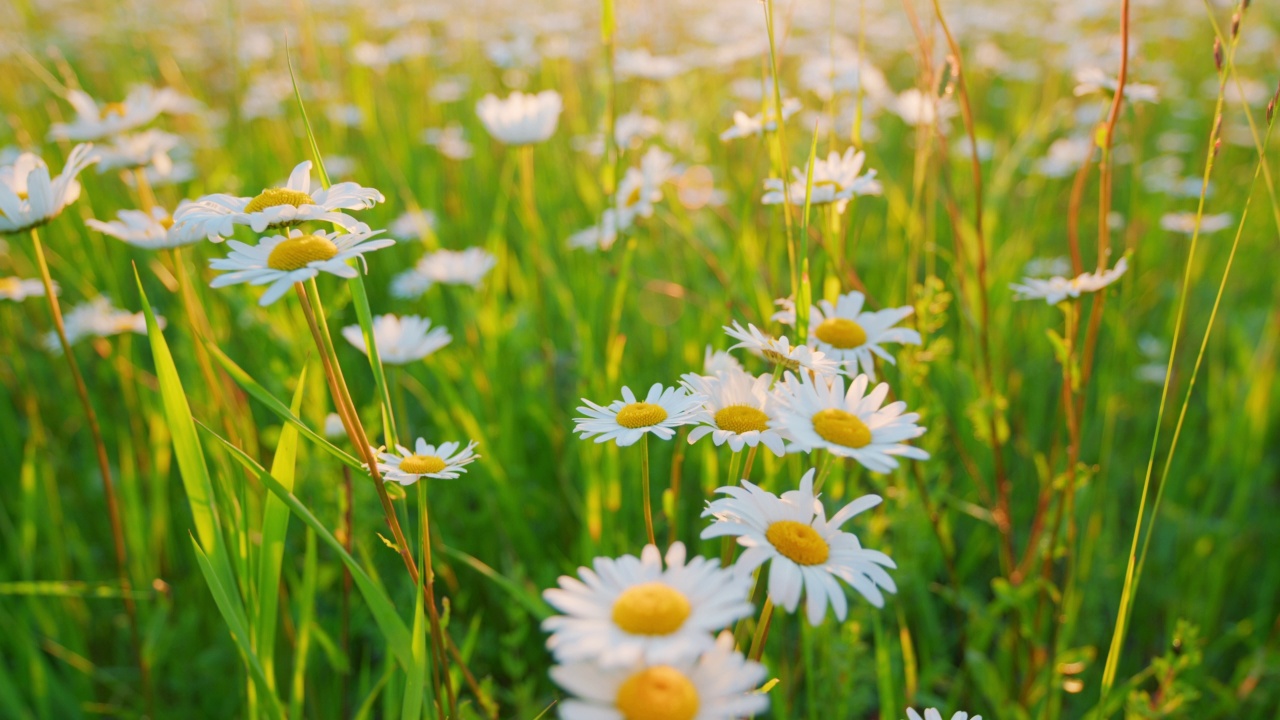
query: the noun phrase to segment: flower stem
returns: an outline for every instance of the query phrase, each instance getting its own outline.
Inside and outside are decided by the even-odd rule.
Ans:
[[[642,436],[642,488],[644,511],[644,516],[648,540],[649,544],[656,545],[656,539],[654,531],[651,504],[650,478],[649,439],[648,432]]]
[[[447,667],[447,658],[442,637],[439,614],[436,605],[434,591],[434,572],[432,562],[428,502],[426,491],[427,478],[419,479],[418,486],[419,520],[421,535],[421,547],[422,591],[429,618],[431,649],[433,657],[432,668],[432,679],[437,708],[440,708],[440,684],[444,684],[448,710],[446,717],[454,717],[456,700]]]
[[[765,642],[770,628],[773,604],[770,598],[766,597],[753,636],[748,656],[749,660],[758,661],[762,655]]]

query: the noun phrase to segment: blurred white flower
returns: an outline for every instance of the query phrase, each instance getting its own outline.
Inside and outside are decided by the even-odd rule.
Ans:
[[[38,279],[24,279],[16,277],[0,277],[0,299],[21,302],[30,297],[45,297],[45,289],[42,281]],[[55,294],[59,293],[56,283],[54,287]]]
[[[812,173],[812,190],[808,191],[808,174],[804,168],[793,168],[790,186],[790,201],[792,205],[803,207],[808,194],[812,205],[835,204],[837,212],[843,213],[850,199],[858,195],[879,195],[882,191],[881,184],[876,179],[876,171],[872,169],[862,174],[866,154],[851,147],[841,154],[832,151],[826,159],[815,158]],[[767,178],[765,182],[766,191],[762,199],[763,204],[777,204],[783,202],[785,188],[783,181],[777,178]]]
[[[105,222],[95,219],[86,219],[86,225],[106,235],[116,238],[136,247],[152,250],[173,248],[196,243],[204,239],[203,235],[189,227],[175,225],[171,214],[162,207],[154,207],[150,213],[138,210],[122,210],[117,213],[118,220]],[[188,201],[184,200],[179,206],[179,211]]]
[[[523,145],[546,141],[555,131],[562,108],[561,94],[553,90],[545,90],[535,95],[516,91],[503,100],[490,93],[477,102],[476,111],[489,133],[496,139],[508,145]]]
[[[183,145],[183,141],[179,136],[157,129],[150,129],[138,133],[116,136],[109,144],[96,144],[92,151],[92,158],[97,161],[97,170],[100,174],[113,170],[129,170],[137,168],[154,167],[161,173],[170,173],[174,164],[169,154]]]
[[[87,337],[107,337],[128,332],[145,335],[147,331],[145,316],[142,312],[133,313],[115,308],[107,297],[99,296],[72,309],[64,316],[64,329],[69,345]],[[61,345],[57,332],[51,331],[44,336],[44,343],[49,352],[61,353]],[[162,329],[165,325],[165,319],[157,315],[156,322]]]
[[[58,216],[66,206],[78,199],[82,187],[76,178],[78,174],[95,161],[91,152],[93,145],[84,144],[75,146],[68,157],[62,173],[51,179],[48,167],[42,158],[30,153],[18,155],[13,164],[0,167],[0,235],[22,232],[41,225]]]
[[[401,365],[422,360],[450,343],[452,338],[447,329],[440,327],[433,328],[429,319],[414,315],[400,317],[390,314],[374,317],[372,331],[380,359],[384,364]],[[368,353],[361,325],[344,326],[342,333],[345,339],[362,352]]]
[[[767,132],[775,132],[778,127],[778,121],[777,114],[770,103],[769,109],[749,116],[744,111],[735,111],[733,118],[733,125],[719,135],[720,140],[726,142],[733,139],[762,135]],[[793,98],[785,98],[782,104],[782,118],[784,122],[798,112],[802,107],[800,100]]]
[[[398,275],[393,279],[391,291],[394,296],[404,299],[418,298],[434,284],[454,284],[478,287],[485,276],[496,264],[496,257],[483,248],[473,247],[462,251],[440,250],[425,256],[419,260],[415,267]]]
[[[123,101],[100,104],[89,95],[81,90],[69,90],[66,98],[76,111],[76,119],[69,123],[54,123],[49,132],[49,139],[83,141],[100,139],[131,131],[150,123],[163,113],[186,114],[198,110],[200,105],[192,99],[182,95],[171,88],[158,89],[144,85],[133,88]]]
[[[1073,279],[1061,277],[1053,277],[1045,279],[1024,278],[1023,284],[1011,284],[1010,288],[1016,292],[1015,300],[1025,300],[1044,299],[1048,305],[1054,305],[1068,298],[1078,298],[1081,294],[1101,290],[1118,280],[1127,271],[1127,257],[1121,257],[1113,268],[1100,272],[1086,272]]]
[[[1161,228],[1167,231],[1190,235],[1196,232],[1196,213],[1190,212],[1180,212],[1164,214],[1160,221]],[[1230,227],[1234,221],[1230,213],[1203,215],[1200,219],[1200,233],[1205,234],[1217,232]]]

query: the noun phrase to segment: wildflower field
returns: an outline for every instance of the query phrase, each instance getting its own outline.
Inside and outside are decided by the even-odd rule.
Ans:
[[[1280,284],[1280,166],[1270,145],[1280,70],[1280,17],[1271,3],[1176,0],[1029,2],[930,0],[365,0],[7,0],[0,16],[0,718],[403,718],[619,720],[972,720],[1280,717]]]

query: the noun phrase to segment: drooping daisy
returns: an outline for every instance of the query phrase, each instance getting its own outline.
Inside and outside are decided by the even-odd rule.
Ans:
[[[550,671],[552,680],[575,697],[560,702],[559,717],[563,720],[734,720],[761,713],[768,708],[768,695],[755,691],[767,673],[763,665],[746,659],[735,650],[732,634],[724,631],[716,640],[714,647],[695,660],[666,664],[637,665],[623,668],[606,668],[593,661],[554,666]]]
[[[914,312],[911,306],[863,312],[865,296],[855,290],[838,297],[835,304],[824,299],[810,309],[810,343],[830,357],[845,364],[847,373],[851,375],[862,373],[875,380],[874,357],[879,357],[891,364],[896,364],[895,358],[881,347],[881,343],[921,344],[922,340],[918,332],[909,328],[893,327]]]
[[[906,403],[899,400],[881,408],[889,390],[888,384],[880,383],[867,394],[870,378],[861,374],[850,381],[846,394],[844,377],[837,377],[829,384],[825,381],[813,382],[804,374],[800,380],[788,372],[776,394],[779,403],[778,420],[770,425],[786,432],[791,441],[787,449],[809,452],[822,448],[835,455],[852,458],[872,471],[887,472],[898,466],[897,457],[925,460],[930,457],[926,451],[907,445],[902,441],[921,436],[926,430],[917,424],[919,413],[905,413]]]
[[[374,317],[373,328],[374,339],[381,360],[384,364],[401,365],[421,360],[448,344],[453,339],[446,328],[440,327],[432,328],[430,319],[412,315],[401,317],[391,314]],[[368,350],[361,327],[357,324],[343,328],[343,336],[354,346],[367,354]]]
[[[1022,284],[1011,284],[1010,288],[1016,292],[1015,300],[1026,300],[1043,299],[1050,305],[1055,305],[1069,298],[1078,298],[1081,294],[1101,290],[1118,280],[1127,271],[1127,257],[1121,257],[1112,269],[1100,272],[1086,272],[1073,279],[1061,277],[1053,277],[1045,279],[1025,278]]]
[[[94,145],[93,158],[98,162],[97,169],[99,175],[114,170],[127,170],[155,166],[162,174],[172,171],[173,163],[170,153],[182,146],[182,140],[179,136],[157,129],[150,129],[142,132],[115,137],[110,143]]]
[[[380,460],[378,467],[385,482],[393,481],[406,486],[413,484],[423,477],[441,479],[455,479],[462,473],[466,472],[465,466],[480,458],[473,451],[478,442],[472,441],[464,448],[457,442],[445,442],[438,446],[430,445],[422,438],[418,438],[412,451],[400,445],[396,445],[397,455],[374,448]]]
[[[18,233],[43,225],[59,215],[66,206],[78,199],[82,187],[76,179],[77,175],[95,161],[91,156],[92,144],[77,145],[68,157],[62,173],[51,180],[48,167],[40,157],[30,153],[21,153],[12,164],[0,168],[0,234]]]
[[[134,313],[115,308],[107,297],[99,296],[74,308],[64,316],[64,329],[68,344],[74,344],[81,339],[89,337],[107,337],[128,332],[143,335],[147,334],[145,315],[141,312]],[[45,335],[44,344],[49,351],[59,353],[62,349],[60,339],[55,331],[50,331]],[[165,319],[157,315],[156,320],[160,328],[165,327]]]
[[[678,541],[666,553],[666,570],[656,545],[646,545],[639,559],[629,555],[616,559],[602,557],[594,559],[592,568],[578,568],[579,578],[560,576],[558,589],[549,589],[542,593],[547,602],[564,614],[544,620],[543,630],[553,633],[546,644],[560,663],[595,661],[605,667],[631,666],[640,663],[660,664],[691,660],[714,647],[713,633],[752,613],[753,605],[748,601],[750,579],[719,566],[719,560],[694,557],[686,565],[686,548]]]
[[[702,398],[677,387],[665,387],[660,383],[654,383],[643,401],[639,401],[629,387],[622,387],[622,400],[616,400],[607,406],[602,406],[583,398],[585,405],[576,408],[587,417],[574,418],[575,430],[583,440],[594,436],[597,443],[613,440],[620,446],[629,446],[640,440],[644,434],[651,433],[664,441],[674,437],[676,427],[691,423]]]
[[[365,226],[339,210],[364,210],[386,200],[377,189],[363,187],[353,182],[343,182],[312,192],[310,161],[304,161],[294,168],[285,187],[266,188],[254,198],[218,194],[208,195],[186,206],[175,217],[175,221],[205,235],[216,242],[232,234],[236,225],[246,225],[259,234],[269,228],[285,227],[308,221],[328,222],[348,230],[357,230]]]
[[[389,238],[370,239],[383,231],[350,233],[326,232],[306,233],[296,228],[289,230],[288,237],[279,235],[262,238],[255,247],[233,240],[229,242],[233,252],[225,258],[210,260],[211,269],[228,271],[211,281],[211,287],[223,287],[234,284],[270,285],[258,303],[263,306],[270,304],[286,293],[294,283],[305,281],[325,272],[345,278],[357,277],[357,270],[346,262],[369,252],[393,245],[395,241]]]
[[[517,91],[503,100],[490,93],[477,102],[476,111],[490,135],[506,145],[522,145],[538,143],[547,140],[555,131],[562,108],[561,94],[553,90],[545,90],[536,94],[527,94]]]
[[[497,263],[496,257],[483,248],[473,247],[462,251],[440,250],[425,256],[411,269],[401,273],[393,279],[391,289],[393,296],[404,299],[418,298],[435,284],[469,285],[474,288],[479,286],[487,274]]]
[[[856,535],[838,529],[854,516],[881,503],[879,495],[867,495],[850,502],[828,520],[822,505],[813,491],[814,468],[802,477],[798,490],[785,492],[780,498],[743,479],[740,485],[719,488],[716,492],[727,496],[710,502],[701,516],[714,518],[714,522],[702,531],[701,538],[738,537],[738,544],[746,548],[734,565],[734,570],[747,576],[766,562],[770,563],[768,593],[773,603],[792,613],[797,609],[803,591],[806,596],[806,614],[811,625],[816,626],[822,623],[829,602],[837,619],[843,621],[847,616],[848,602],[837,578],[854,588],[876,607],[884,607],[883,591],[896,592],[896,585],[884,568],[897,568],[891,558],[881,552],[863,548]]]
[[[815,159],[812,175],[812,188],[809,194],[811,205],[835,204],[837,212],[843,213],[849,201],[856,195],[879,195],[882,190],[881,184],[875,179],[876,171],[872,169],[862,174],[866,154],[851,147],[841,154],[832,151],[826,159]],[[808,178],[806,168],[792,168],[793,179],[790,184],[790,201],[792,205],[804,207]],[[766,192],[761,200],[765,204],[777,204],[783,202],[785,191],[783,180],[776,178],[765,179]]]
[[[740,452],[744,446],[755,447],[762,444],[780,458],[785,452],[784,439],[776,428],[771,428],[769,423],[775,414],[774,403],[770,390],[774,378],[767,374],[757,377],[740,370],[730,370],[720,374],[705,376],[690,373],[683,376],[682,381],[692,394],[702,395],[705,399],[692,420],[698,425],[689,433],[688,442],[692,444],[709,434],[717,447],[727,442],[733,452]]]
[[[736,111],[733,116],[733,125],[718,135],[721,141],[727,142],[733,139],[757,136],[776,131],[779,125],[777,114],[770,105],[767,113],[763,112],[750,115],[742,111]],[[795,98],[785,98],[782,104],[782,118],[784,122],[800,110],[802,106],[799,100]]]
[[[38,279],[24,279],[16,277],[0,277],[0,299],[21,302],[30,297],[44,297],[45,289],[42,281]],[[55,293],[59,290],[55,283],[54,288]]]
[[[95,219],[86,219],[86,225],[106,235],[116,238],[134,246],[150,250],[168,249],[198,243],[205,237],[188,226],[175,225],[172,216],[163,207],[153,207],[150,214],[139,210],[122,210],[117,213],[118,220],[105,222]],[[178,205],[178,213],[190,201],[184,201]]]
[[[840,364],[823,353],[804,345],[792,346],[785,336],[774,338],[767,335],[750,323],[745,330],[736,320],[732,326],[723,326],[727,335],[740,341],[729,349],[745,348],[752,352],[760,355],[771,362],[793,371],[803,368],[823,377],[836,376],[840,370]]]
[[[49,134],[50,139],[82,141],[100,139],[131,131],[150,123],[163,113],[183,114],[192,112],[199,108],[199,103],[170,88],[158,89],[146,85],[134,87],[123,101],[100,104],[88,94],[79,90],[68,91],[66,98],[76,111],[76,119],[69,123],[56,123],[52,125]]]
[[[926,709],[922,715],[912,708],[907,708],[908,720],[942,720],[942,715],[937,709],[931,708]],[[970,717],[967,712],[958,711],[952,715],[951,720],[982,720],[981,716],[977,715]]]

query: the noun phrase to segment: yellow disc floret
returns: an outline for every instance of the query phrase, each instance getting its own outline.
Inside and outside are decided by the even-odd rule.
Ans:
[[[105,120],[111,115],[115,115],[122,118],[127,114],[127,108],[123,102],[113,102],[104,104],[99,110],[100,120]]]
[[[399,469],[403,472],[407,474],[421,475],[438,473],[446,468],[446,464],[444,460],[437,456],[424,456],[415,454],[403,459],[400,464]]]
[[[621,593],[612,606],[612,621],[625,632],[637,635],[668,635],[678,630],[691,613],[690,603],[684,595],[670,586],[660,582],[651,582],[634,586]]]
[[[854,449],[865,447],[872,442],[872,433],[865,423],[854,414],[835,408],[827,408],[814,414],[811,419],[815,432],[825,440],[831,443]]]
[[[305,267],[312,262],[330,260],[338,254],[338,248],[329,239],[315,235],[301,235],[286,239],[273,248],[267,260],[268,268],[284,271],[294,271]]]
[[[691,680],[678,670],[669,666],[654,666],[637,672],[622,683],[617,692],[615,706],[625,720],[691,720],[697,716],[699,701],[697,689]]]
[[[314,199],[308,193],[284,188],[268,188],[250,201],[244,208],[244,212],[249,213],[260,212],[270,207],[289,205],[297,207],[314,203]]]
[[[766,538],[779,553],[798,564],[808,566],[825,563],[830,555],[830,546],[811,525],[789,520],[773,522],[766,531]]]
[[[619,425],[627,428],[634,429],[656,425],[667,419],[668,415],[665,409],[659,405],[645,402],[636,402],[625,406],[617,412],[616,419]]]
[[[740,434],[752,431],[762,432],[767,430],[768,415],[758,408],[746,405],[731,405],[723,408],[715,413],[714,418],[717,428]]]
[[[826,318],[814,331],[815,338],[837,349],[853,349],[864,345],[867,340],[867,334],[864,328],[854,321],[844,318]]]

